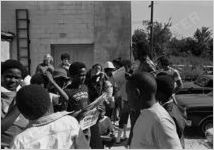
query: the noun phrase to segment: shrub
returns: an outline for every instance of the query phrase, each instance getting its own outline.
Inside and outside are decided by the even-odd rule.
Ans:
[[[183,67],[175,68],[178,69],[180,72],[181,76],[183,80],[194,80],[200,75],[204,73],[203,65],[213,65],[211,61],[198,57],[193,56],[183,57],[178,57],[172,56],[171,55],[170,60],[172,63],[172,65],[183,65]]]

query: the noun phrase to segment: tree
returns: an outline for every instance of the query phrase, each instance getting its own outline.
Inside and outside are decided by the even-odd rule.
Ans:
[[[136,30],[135,30],[133,35],[132,38],[132,42],[135,43],[143,41],[148,43],[148,36],[146,32],[144,32],[146,31],[142,29],[138,29]]]
[[[171,23],[170,19],[167,23],[161,23],[157,22],[157,21],[153,23],[153,46],[155,54],[154,55],[156,56],[164,54],[167,48],[167,46],[172,36],[172,34],[170,30]],[[132,41],[134,42],[138,41],[143,41],[149,44],[149,40],[148,40],[150,36],[150,21],[146,20],[143,21],[143,26],[145,27],[145,31],[144,29],[139,29],[135,30],[135,31],[132,37]]]
[[[167,55],[182,56],[186,57],[192,55],[194,55],[200,57],[208,58],[212,61],[213,51],[213,44],[212,31],[207,27],[202,27],[201,29],[197,29],[194,34],[193,37],[189,37],[180,39],[175,38],[177,37],[172,37],[172,33],[170,30],[171,24],[171,20],[169,19],[170,20],[166,23],[153,22],[153,46],[155,54],[153,56],[157,57],[161,55]],[[149,44],[150,30],[150,25],[151,27],[150,21],[146,20],[144,22],[143,20],[143,25],[142,29],[135,30],[134,35],[133,33],[132,39],[133,43],[142,41],[146,43],[147,44]],[[152,58],[155,59],[157,58]]]
[[[186,56],[195,55],[195,56],[207,58],[212,59],[213,53],[213,44],[212,32],[206,27],[202,27],[201,29],[197,29],[194,34],[193,37],[189,37],[180,39],[178,39],[175,37],[172,38],[169,43],[168,48],[168,53],[175,56]]]
[[[132,43],[133,53],[134,59],[139,59],[139,56],[141,52],[141,54],[143,53],[147,53],[150,51],[147,49],[140,49],[140,52],[139,51],[138,52],[139,48],[137,48],[137,43],[145,43],[142,45],[148,45],[144,47],[147,47],[149,45],[148,36],[149,35],[145,32],[146,31],[142,29],[139,29],[135,30],[135,31],[132,37]],[[150,56],[151,56],[151,53],[147,54]]]
[[[209,29],[208,27],[202,27],[201,29],[197,29],[193,36],[195,41],[195,47],[192,51],[192,55],[193,54],[197,56],[201,56],[202,55],[204,57],[208,56],[209,52],[209,41],[212,40],[212,36],[211,38],[212,33]]]

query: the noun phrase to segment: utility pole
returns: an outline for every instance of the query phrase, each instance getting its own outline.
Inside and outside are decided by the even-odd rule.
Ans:
[[[152,59],[154,56],[153,43],[153,11],[154,1],[151,1],[151,4],[148,6],[151,7],[151,15],[150,28],[150,48],[151,55]]]

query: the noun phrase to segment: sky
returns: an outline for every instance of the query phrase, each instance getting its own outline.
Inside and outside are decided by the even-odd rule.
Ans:
[[[154,13],[153,17],[154,21],[156,21],[164,23],[168,22],[169,18],[171,18],[172,25],[171,30],[174,36],[178,38],[193,36],[193,35],[197,28],[201,28],[203,26],[209,27],[212,31],[213,29],[213,1],[154,1]],[[142,28],[142,20],[150,20],[151,10],[148,6],[150,5],[151,1],[133,1],[131,2],[132,14],[132,34],[136,28]]]

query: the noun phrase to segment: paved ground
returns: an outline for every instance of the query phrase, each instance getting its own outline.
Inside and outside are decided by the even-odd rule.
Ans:
[[[201,135],[200,134],[198,129],[196,128],[187,128],[185,131],[185,149],[213,149],[213,146],[209,144],[208,143],[206,139]],[[111,149],[126,149],[125,147],[126,141],[123,142],[119,144],[115,144]],[[129,136],[130,127],[130,123],[128,123],[128,134]]]

